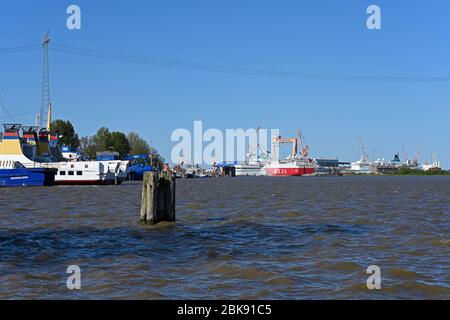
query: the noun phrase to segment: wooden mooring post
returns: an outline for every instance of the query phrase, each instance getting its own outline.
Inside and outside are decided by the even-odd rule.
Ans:
[[[154,172],[145,172],[143,177],[140,222],[147,224],[155,224],[159,222],[166,221],[171,222],[175,221],[175,201],[176,189],[175,178],[171,172],[164,172],[160,173]]]

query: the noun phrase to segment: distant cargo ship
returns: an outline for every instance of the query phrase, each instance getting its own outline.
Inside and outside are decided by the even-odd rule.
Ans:
[[[309,147],[303,143],[303,136],[300,130],[298,130],[298,138],[283,138],[280,136],[273,138],[274,155],[279,155],[279,150],[280,144],[292,144],[292,151],[288,158],[283,160],[277,159],[264,165],[264,169],[269,176],[294,176],[313,175],[315,172],[315,166],[312,159],[308,159]],[[301,155],[298,154],[298,142],[299,138],[301,143]]]
[[[273,153],[264,150],[261,155],[259,154],[260,148],[259,142],[257,146],[255,155],[250,152],[247,156],[248,158],[246,162],[241,164],[235,165],[236,172],[236,176],[294,176],[313,175],[315,172],[315,166],[312,159],[308,159],[308,152],[309,150],[307,146],[303,147],[303,136],[299,129],[299,137],[302,149],[302,153],[299,155],[297,151],[298,147],[298,138],[283,138],[279,136],[272,139]],[[286,143],[287,144],[292,144],[292,150],[287,159],[277,159],[277,155],[279,155],[279,146]]]
[[[294,176],[313,175],[315,172],[315,168],[312,162],[306,159],[295,159],[291,160],[272,162],[264,166],[264,170],[266,171],[269,176]]]

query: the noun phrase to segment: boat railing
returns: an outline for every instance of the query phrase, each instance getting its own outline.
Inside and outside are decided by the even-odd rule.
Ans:
[[[34,162],[30,163],[23,163],[23,165],[27,168],[58,168],[57,164],[53,163],[43,163]]]

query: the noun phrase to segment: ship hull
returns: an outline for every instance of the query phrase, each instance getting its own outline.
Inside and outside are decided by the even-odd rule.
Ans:
[[[115,185],[116,181],[114,180],[57,180],[56,182],[55,180],[55,185],[61,185],[59,186],[66,185]],[[122,183],[124,181],[120,180],[117,180],[117,185],[118,184]]]
[[[56,170],[52,169],[40,168],[26,169],[28,168],[19,168],[17,169],[0,169],[0,187],[7,187],[30,186],[53,186],[55,183],[55,178]]]
[[[281,167],[279,168],[275,167],[271,167],[273,168],[265,168],[265,170],[269,176],[296,176],[311,175],[315,173],[315,169],[310,167],[301,167],[285,168]]]
[[[267,175],[265,170],[264,170],[262,165],[236,165],[235,167],[236,173],[235,171],[236,176],[262,176]]]
[[[268,164],[264,166],[264,169],[269,176],[294,176],[313,175],[315,172],[315,168],[309,161],[305,160],[299,160],[297,161],[277,162],[273,162]]]

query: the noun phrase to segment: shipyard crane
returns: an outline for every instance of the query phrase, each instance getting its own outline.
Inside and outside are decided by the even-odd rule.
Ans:
[[[51,116],[52,108],[50,92],[50,84],[49,61],[49,44],[50,40],[49,36],[49,32],[47,32],[44,37],[42,46],[43,50],[43,73],[42,77],[41,100],[41,104],[39,113],[37,117],[36,125],[42,130],[50,130],[51,120]]]
[[[256,150],[255,155],[258,160],[260,158],[260,154],[265,155],[263,156],[268,157],[271,153],[271,151],[267,150],[260,142],[260,137],[259,133],[261,128],[259,127],[257,127],[256,132]],[[267,140],[267,136],[264,136],[263,139]]]
[[[419,163],[421,154],[421,148],[419,148],[416,153],[413,157],[413,161],[412,159],[413,164],[417,165]]]
[[[365,147],[363,140],[360,135],[359,138],[360,144],[361,156],[363,161],[369,161],[369,158],[367,153]]]
[[[259,144],[258,143],[258,148],[260,152],[264,155],[269,156],[271,153],[271,151],[267,150],[263,145]]]
[[[301,154],[303,158],[307,158],[309,154],[309,147],[306,143],[306,141],[302,132],[300,128],[299,128],[297,133],[299,141],[300,141],[301,150]]]
[[[253,151],[255,152],[254,154],[258,159],[259,141],[259,135],[260,127],[257,127],[256,130],[256,138],[255,145],[253,145],[249,144],[248,151],[248,157],[250,157],[253,155]],[[251,139],[250,140],[251,142]]]
[[[402,150],[404,159],[406,161],[410,160],[409,159],[408,155],[404,146],[402,146]]]
[[[274,137],[273,140],[274,145],[285,144],[292,144],[292,150],[290,156],[291,158],[295,158],[297,156],[298,152],[297,150],[298,140],[297,138],[283,138],[280,136],[276,136],[278,137]]]

